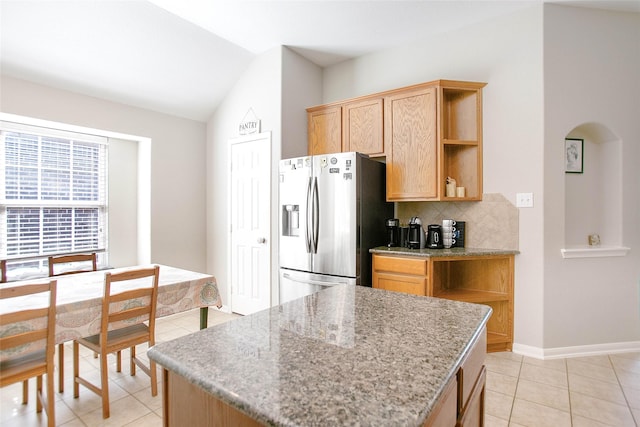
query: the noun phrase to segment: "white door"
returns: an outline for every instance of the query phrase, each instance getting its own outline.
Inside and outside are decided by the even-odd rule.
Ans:
[[[231,224],[230,247],[230,260],[231,308],[233,312],[245,315],[270,307],[271,275],[270,257],[271,247],[270,222],[271,164],[271,132],[263,133],[232,139],[230,143],[230,220]]]

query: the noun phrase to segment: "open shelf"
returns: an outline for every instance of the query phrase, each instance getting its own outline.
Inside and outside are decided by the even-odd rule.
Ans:
[[[477,118],[478,114],[478,94],[477,90],[470,90],[451,88],[443,88],[442,95],[443,96],[442,103],[443,107],[442,114],[443,125],[442,129],[443,133],[442,138],[446,140],[478,140],[478,134]]]
[[[489,302],[506,301],[510,298],[508,294],[500,292],[494,292],[482,290],[478,290],[459,288],[438,291],[434,290],[434,296],[436,297],[474,303],[482,303]]]
[[[626,256],[631,249],[627,247],[617,246],[586,246],[582,247],[567,248],[561,249],[562,257],[566,259],[575,258],[586,258],[603,257]]]
[[[444,144],[443,173],[444,177],[451,177],[456,179],[456,186],[465,188],[465,197],[460,199],[474,199],[482,196],[479,192],[479,149],[477,143],[473,144]],[[451,197],[445,197],[442,199],[455,199]]]

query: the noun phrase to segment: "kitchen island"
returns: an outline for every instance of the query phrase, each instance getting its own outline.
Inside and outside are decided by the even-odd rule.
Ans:
[[[291,426],[329,425],[455,425],[457,420],[482,417],[485,376],[486,323],[492,311],[488,306],[406,294],[352,285],[339,285],[299,299],[155,346],[148,351],[148,356],[163,367],[163,421],[165,426],[184,425],[268,425]]]

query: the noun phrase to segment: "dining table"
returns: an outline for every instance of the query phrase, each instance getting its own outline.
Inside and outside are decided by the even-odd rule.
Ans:
[[[154,265],[138,265],[138,266],[115,268],[37,279],[8,282],[0,284],[0,288],[19,286],[23,284],[40,283],[44,281],[57,280],[55,343],[59,344],[99,333],[102,314],[102,302],[104,294],[105,276],[107,272],[116,273],[139,268],[151,267]],[[214,306],[218,308],[223,307],[215,276],[164,265],[160,265],[156,312],[156,319],[200,307],[200,329],[207,328],[208,308]],[[48,304],[48,296],[41,294],[12,298],[9,304],[6,300],[0,300],[0,313],[13,312],[41,307]],[[0,360],[30,352],[33,348],[25,347],[18,353],[7,354],[0,348]],[[0,337],[8,327],[16,328],[16,325],[0,325]],[[123,285],[122,290],[136,286],[136,282],[131,280],[131,284]],[[19,326],[26,331],[33,326],[25,322]]]

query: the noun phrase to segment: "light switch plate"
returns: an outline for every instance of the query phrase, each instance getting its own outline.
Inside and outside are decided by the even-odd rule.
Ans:
[[[533,193],[517,193],[516,196],[516,207],[533,207]]]

